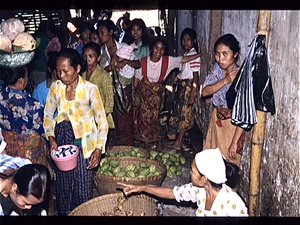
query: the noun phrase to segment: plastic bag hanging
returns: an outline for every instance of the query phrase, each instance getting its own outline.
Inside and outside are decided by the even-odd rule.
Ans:
[[[266,39],[265,35],[259,35],[256,39],[256,46],[252,61],[252,65],[253,69],[252,73],[253,81],[253,91],[254,99],[256,110],[264,111],[265,112],[270,112],[273,116],[275,113],[275,105],[274,96],[269,69],[269,63],[267,55],[267,50],[265,45]]]
[[[256,110],[259,110],[269,112],[273,115],[275,111],[274,97],[271,82],[269,71],[269,66],[267,56],[267,51],[265,45],[265,35],[260,35],[255,37],[251,44],[251,46],[246,58],[243,63],[241,68],[231,86],[226,94],[226,98],[229,108],[232,108],[232,116],[231,120],[233,124],[240,126],[246,130],[250,130],[257,122],[256,114]]]

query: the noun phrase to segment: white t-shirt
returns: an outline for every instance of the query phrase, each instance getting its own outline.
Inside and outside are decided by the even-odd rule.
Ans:
[[[172,189],[175,196],[175,198],[178,202],[183,201],[192,201],[194,204],[196,201],[197,205],[196,216],[217,216],[226,217],[231,216],[235,217],[244,216],[244,217],[248,216],[248,210],[240,196],[224,183],[222,188],[215,199],[213,204],[210,210],[205,210],[206,194],[205,188],[201,188],[193,186],[192,183],[191,183],[180,186],[180,187],[176,186]]]
[[[159,79],[161,71],[162,63],[162,56],[161,58],[158,62],[154,62],[150,60],[150,56],[148,56],[147,59],[147,76],[149,80],[149,82],[156,83]],[[171,71],[176,68],[179,68],[181,63],[182,57],[175,57],[169,56],[168,66],[164,80],[165,80]],[[136,78],[140,80],[142,79],[142,68],[136,70],[135,77]]]
[[[193,72],[198,72],[199,75],[201,63],[200,61],[200,57],[199,57],[194,60],[181,64],[180,71],[182,71],[178,74],[178,78],[183,80],[184,79],[193,79]],[[197,54],[196,50],[193,47],[189,52],[184,54],[184,56],[188,56]]]

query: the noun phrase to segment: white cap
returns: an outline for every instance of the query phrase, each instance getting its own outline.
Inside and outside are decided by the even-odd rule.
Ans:
[[[226,169],[225,164],[223,160],[223,157],[218,147],[215,149],[210,149],[204,150],[200,152],[195,155],[195,161],[197,168],[201,174],[205,175],[209,180],[213,182],[218,184],[227,182],[226,181]]]

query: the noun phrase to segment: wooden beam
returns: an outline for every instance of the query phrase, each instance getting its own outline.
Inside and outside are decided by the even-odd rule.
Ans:
[[[260,111],[257,110],[257,123],[253,128],[253,132],[251,144],[251,150],[250,173],[250,185],[249,208],[249,216],[260,216],[260,180],[261,158],[263,149],[265,133],[266,121],[266,112]],[[266,35],[266,48],[268,48],[268,44],[270,28],[271,14],[271,10],[260,10],[259,15],[257,27],[257,34]]]

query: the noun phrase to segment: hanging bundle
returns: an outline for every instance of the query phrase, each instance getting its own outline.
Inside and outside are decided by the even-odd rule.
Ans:
[[[231,119],[232,123],[246,130],[249,130],[257,123],[256,110],[267,112],[271,112],[272,116],[275,112],[274,96],[269,71],[269,66],[265,44],[266,39],[265,35],[259,35],[254,38],[251,44],[248,54],[242,65],[240,70],[226,94],[227,106],[232,109],[232,115]]]
[[[114,99],[114,105],[115,109],[120,115],[124,113],[129,113],[131,106],[130,102],[120,82],[119,75],[118,71],[115,69],[114,68],[112,76],[113,80]]]

